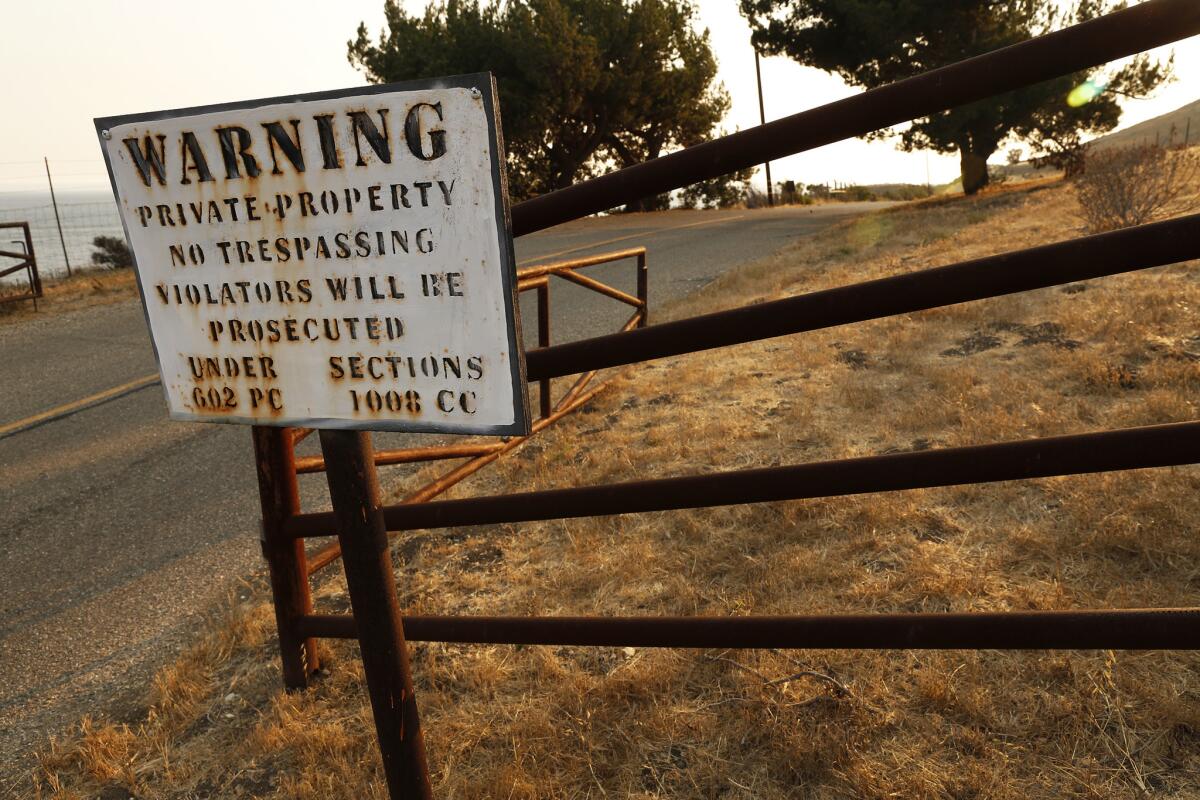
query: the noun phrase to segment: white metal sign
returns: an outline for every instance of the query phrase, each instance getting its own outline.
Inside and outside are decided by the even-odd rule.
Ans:
[[[131,249],[172,419],[338,428],[507,434],[528,433],[529,419],[502,146],[492,77],[477,75],[95,120]]]

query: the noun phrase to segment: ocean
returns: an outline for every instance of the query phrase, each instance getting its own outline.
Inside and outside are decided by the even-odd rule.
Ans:
[[[0,191],[0,223],[29,222],[39,273],[43,279],[66,273],[68,258],[72,269],[92,265],[93,241],[99,235],[124,237],[118,213],[111,190],[57,190],[56,195],[62,230],[61,240],[49,191]],[[22,239],[21,230],[12,228],[0,228],[0,250],[21,250],[16,243]]]

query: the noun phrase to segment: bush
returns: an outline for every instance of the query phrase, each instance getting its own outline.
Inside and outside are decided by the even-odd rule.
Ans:
[[[1090,232],[1101,232],[1142,224],[1165,214],[1168,207],[1196,181],[1198,170],[1197,154],[1189,152],[1172,152],[1158,145],[1143,144],[1117,149],[1087,152],[1085,170],[1075,178],[1075,187],[1081,210],[1081,216]],[[1195,199],[1188,206],[1196,206]]]
[[[92,264],[112,268],[129,267],[133,264],[131,252],[124,238],[104,235],[93,238],[93,246],[97,250],[91,254]]]

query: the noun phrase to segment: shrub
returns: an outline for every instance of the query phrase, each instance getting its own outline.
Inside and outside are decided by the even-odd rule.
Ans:
[[[132,265],[132,255],[124,237],[106,236],[101,235],[93,238],[93,246],[97,250],[91,254],[92,263],[97,265],[111,268],[128,267]]]
[[[1117,149],[1087,152],[1085,170],[1075,178],[1075,187],[1081,210],[1081,216],[1090,232],[1100,232],[1142,224],[1160,216],[1195,182],[1199,166],[1196,154],[1189,152],[1173,152],[1157,144],[1143,144]],[[1187,206],[1196,205],[1194,198]]]

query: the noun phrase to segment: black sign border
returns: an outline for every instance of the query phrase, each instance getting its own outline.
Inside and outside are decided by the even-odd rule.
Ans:
[[[148,313],[141,271],[131,247],[133,266],[143,310],[171,419],[182,421],[251,425],[465,435],[530,435],[531,418],[514,251],[504,146],[495,79],[490,72],[477,73],[248,100],[143,113],[95,118],[94,123],[118,210],[123,208],[103,134],[115,126],[210,113],[255,108],[268,105],[305,102],[389,93],[460,88],[479,91],[486,114],[491,147],[490,155],[508,337],[509,364],[513,389],[514,422],[508,425],[476,426],[467,431],[453,424],[405,421],[401,419],[377,420],[332,419],[328,418],[248,417],[227,414],[206,416],[171,411],[171,398]],[[125,214],[120,213],[126,240],[131,242]]]

